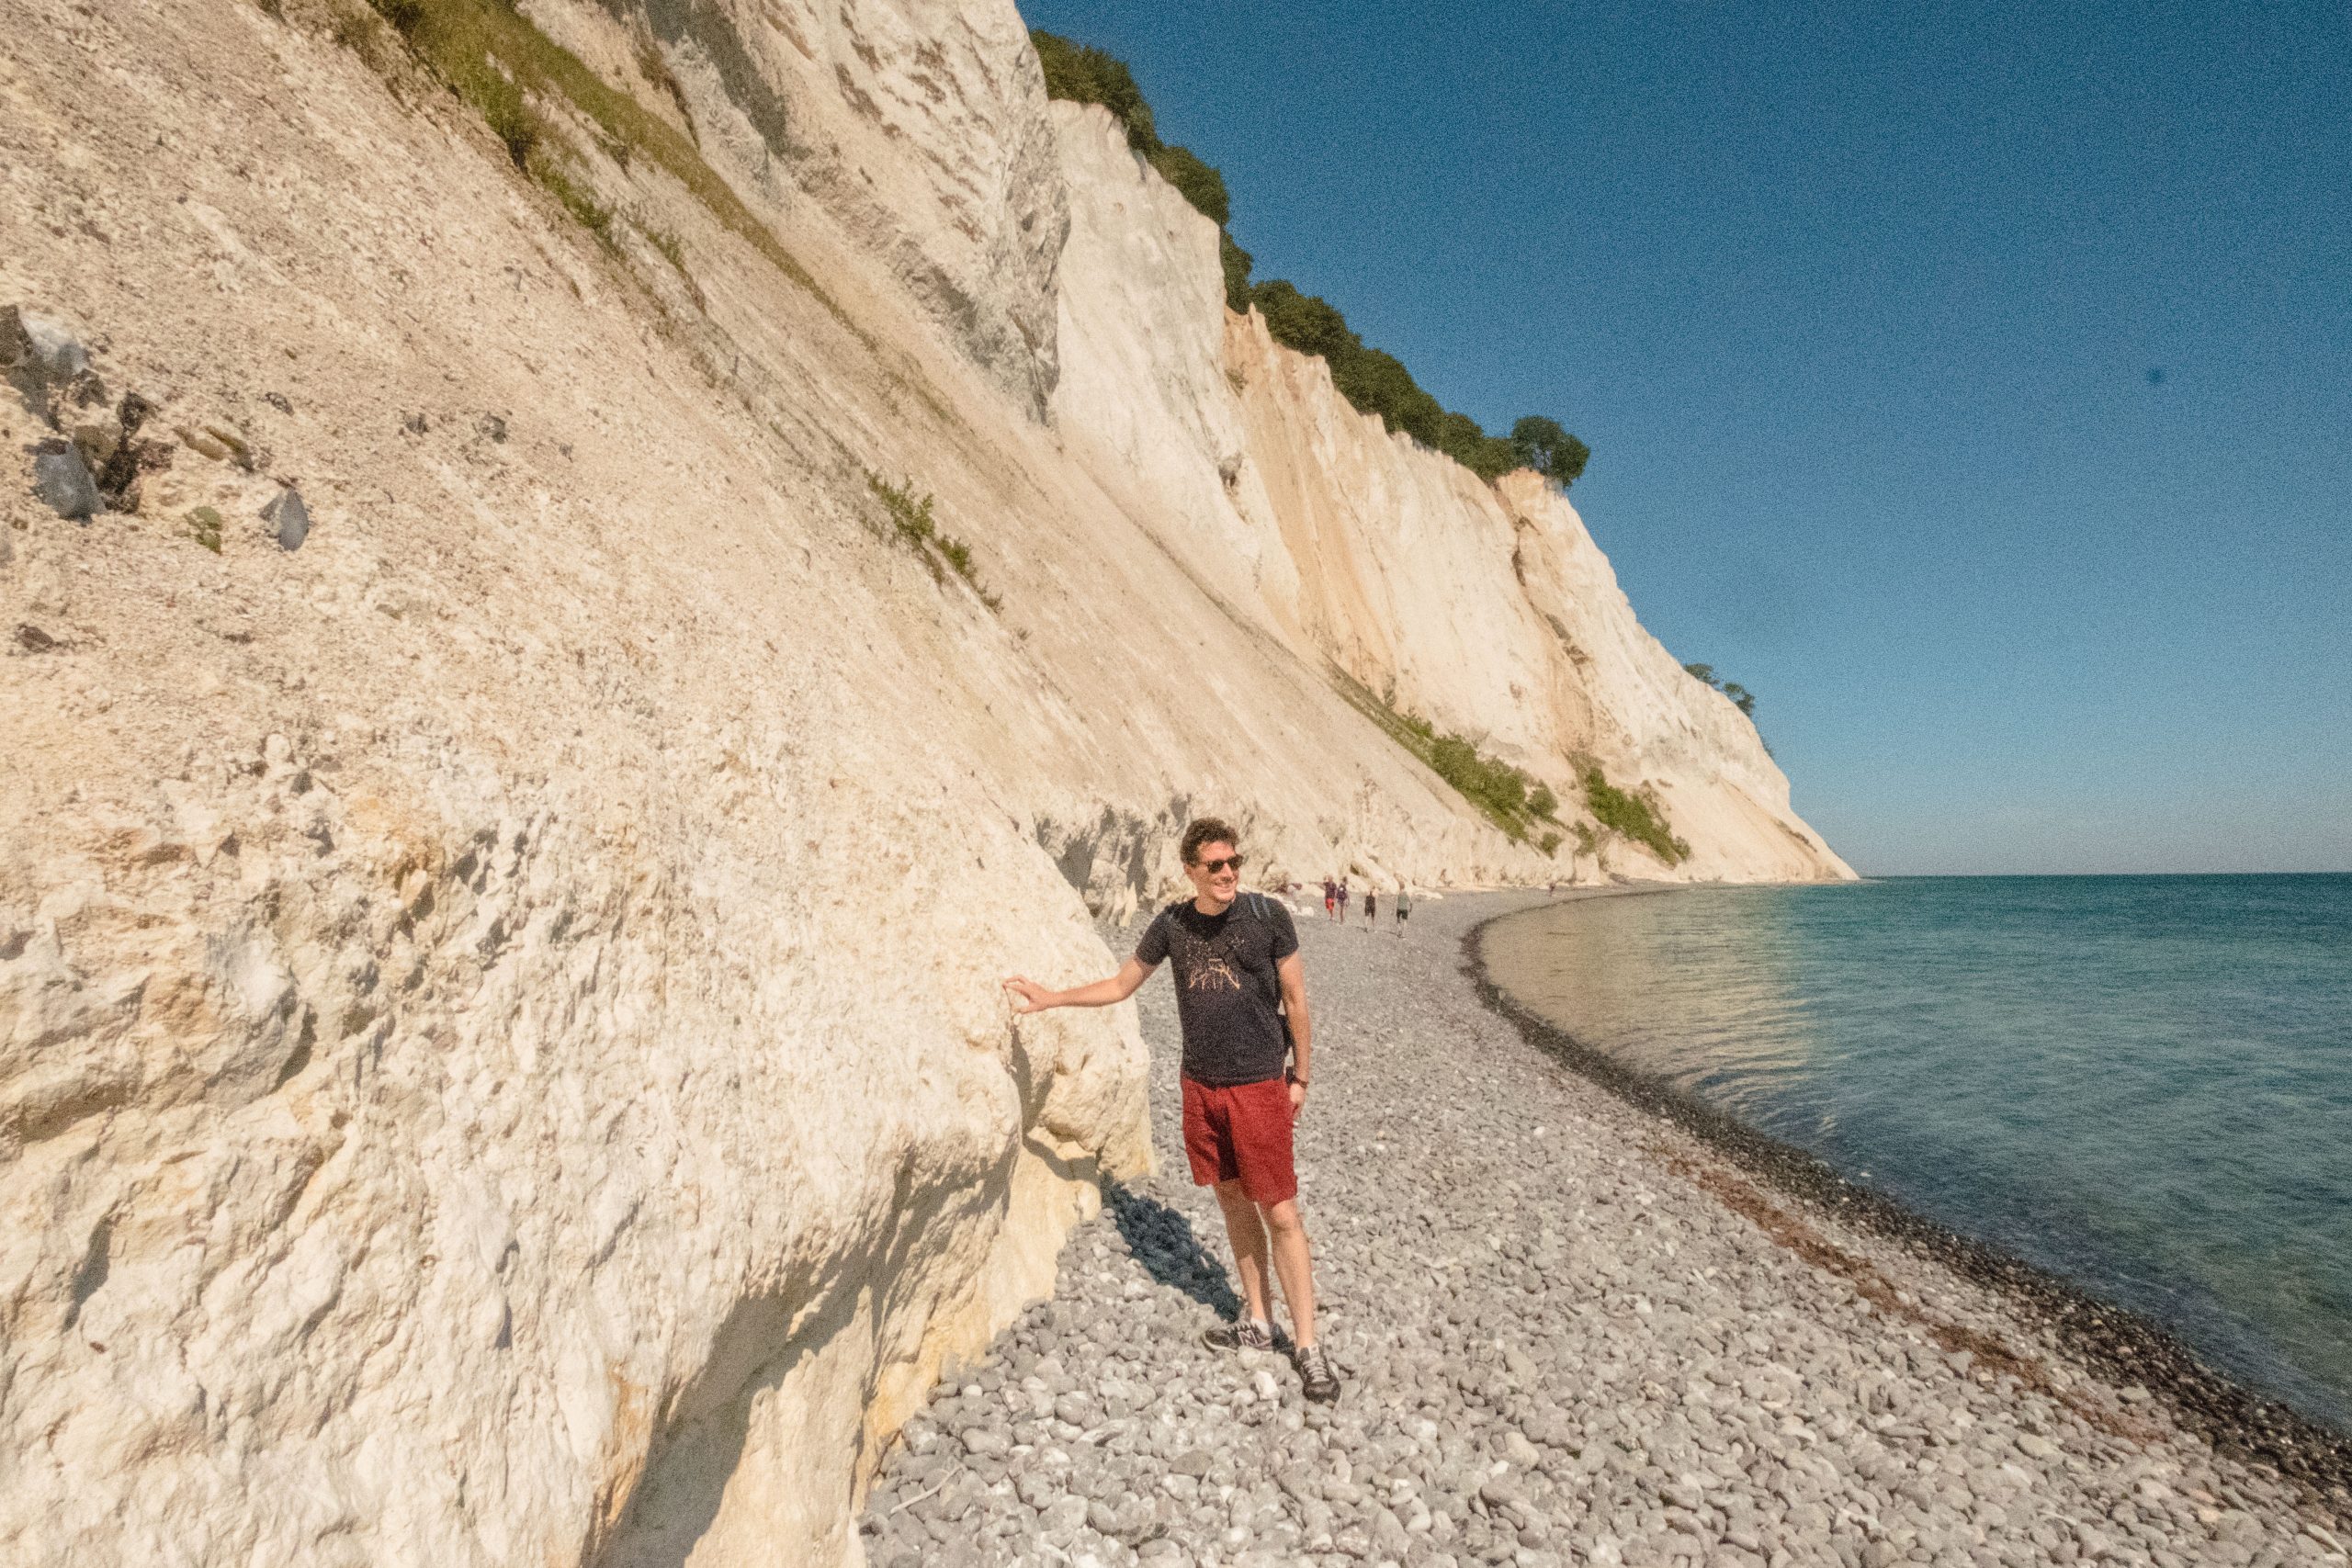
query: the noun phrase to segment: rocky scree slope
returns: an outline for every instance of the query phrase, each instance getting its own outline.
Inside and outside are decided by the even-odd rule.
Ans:
[[[1563,502],[1461,485],[1329,402],[1314,374],[1210,303],[1134,397],[1227,357],[1148,485],[1106,446],[1124,415],[1071,400],[1159,315],[1116,316],[1089,225],[1132,200],[1135,245],[1199,249],[1155,184],[1080,144],[1101,128],[1046,103],[1021,20],[1006,6],[386,6],[191,0],[132,7],[6,0],[0,53],[0,425],[14,476],[0,485],[0,1555],[58,1562],[699,1562],[854,1558],[853,1509],[884,1441],[935,1375],[1051,1283],[1054,1248],[1107,1175],[1143,1168],[1143,1047],[1125,1013],[1009,1021],[994,983],[1008,969],[1075,980],[1111,958],[1085,918],[1166,886],[1175,825],[1198,807],[1237,814],[1272,869],[1455,882],[1545,879],[1569,865],[1505,838],[1340,694],[1332,665],[1466,729],[1565,785],[1574,746],[1660,792],[1701,874],[1837,874],[1717,696],[1666,684],[1577,730],[1561,655],[1515,694],[1418,639],[1522,571],[1591,660],[1656,663]],[[1478,555],[1450,602],[1334,591],[1411,572],[1417,548]],[[1373,453],[1365,481],[1414,487],[1420,534],[1370,536],[1394,511],[1323,493]],[[506,51],[454,93],[424,57],[454,17]],[[1202,505],[1232,507],[1230,554],[1203,532]],[[1199,292],[1214,251],[1165,286]],[[1442,493],[1476,525],[1442,533]]]

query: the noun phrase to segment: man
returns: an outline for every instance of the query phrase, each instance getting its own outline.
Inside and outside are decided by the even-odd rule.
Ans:
[[[1245,1299],[1245,1315],[1236,1325],[1214,1326],[1204,1337],[1214,1348],[1272,1350],[1276,1345],[1270,1307],[1269,1260],[1289,1307],[1304,1394],[1324,1403],[1338,1396],[1339,1380],[1317,1343],[1309,1247],[1296,1201],[1292,1127],[1308,1095],[1312,1034],[1296,936],[1287,908],[1261,894],[1240,895],[1237,834],[1219,818],[1193,820],[1181,840],[1182,859],[1195,897],[1166,906],[1114,976],[1060,992],[1017,976],[1004,982],[1016,1013],[1109,1005],[1129,998],[1163,959],[1173,958],[1182,1043],[1182,1136],[1195,1184],[1213,1187],[1225,1220]]]
[[[1409,889],[1401,882],[1395,899],[1395,919],[1397,936],[1401,939],[1411,908]]]

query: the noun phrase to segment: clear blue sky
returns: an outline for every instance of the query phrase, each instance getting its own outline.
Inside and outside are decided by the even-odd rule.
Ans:
[[[1875,6],[1449,5],[1297,0],[1282,6],[1029,0],[1026,19],[1127,58],[1170,138],[1223,169],[1256,271],[1329,298],[1370,344],[1396,352],[1436,397],[1497,428],[1527,411],[1555,413],[1596,455],[1572,494],[1648,626],[1677,654],[1747,683],[1804,813],[1865,873],[2352,869],[2352,6],[2335,4]]]

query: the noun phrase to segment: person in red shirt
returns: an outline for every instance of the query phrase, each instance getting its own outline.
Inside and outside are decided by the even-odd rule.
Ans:
[[[1264,895],[1240,892],[1237,834],[1222,820],[1203,817],[1186,827],[1181,854],[1195,897],[1164,907],[1115,976],[1060,992],[1017,976],[1003,982],[1017,1013],[1110,1005],[1128,998],[1163,961],[1173,960],[1182,1043],[1183,1133],[1187,1156],[1196,1184],[1213,1188],[1222,1211],[1246,1302],[1239,1322],[1212,1328],[1204,1337],[1218,1348],[1272,1349],[1269,1263],[1288,1305],[1304,1394],[1317,1403],[1337,1398],[1340,1382],[1317,1342],[1310,1252],[1296,1198],[1292,1128],[1307,1098],[1312,1033],[1296,935],[1287,908]]]

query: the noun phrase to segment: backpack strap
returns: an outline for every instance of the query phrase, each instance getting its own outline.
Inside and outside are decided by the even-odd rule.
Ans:
[[[1267,924],[1272,924],[1270,896],[1252,891],[1244,893],[1238,902],[1252,919]],[[1295,1053],[1295,1047],[1286,1007],[1278,994],[1275,1002],[1276,1012],[1283,1030],[1286,1055]]]

